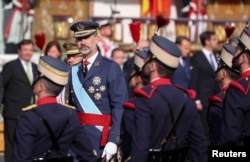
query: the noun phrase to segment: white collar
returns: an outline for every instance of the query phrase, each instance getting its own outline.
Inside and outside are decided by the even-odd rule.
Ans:
[[[96,59],[98,55],[98,50],[94,55],[87,59],[87,60],[89,63],[87,66],[87,67],[89,70]],[[82,60],[85,61],[85,59]]]

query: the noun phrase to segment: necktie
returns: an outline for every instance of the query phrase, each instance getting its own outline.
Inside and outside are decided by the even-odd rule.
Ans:
[[[84,61],[83,62],[83,74],[85,77],[88,71],[87,65],[91,63],[86,60]]]
[[[190,79],[190,65],[188,59],[183,59],[183,67],[184,67],[187,78]]]
[[[28,62],[26,62],[26,74],[29,81],[32,86],[33,79],[32,81],[32,75],[30,67]],[[33,96],[31,96],[31,98],[30,103],[33,104],[34,98],[33,100]]]
[[[210,57],[210,63],[213,70],[213,71],[217,70],[215,68],[215,65],[213,59],[213,54],[211,52]]]
[[[26,62],[26,74],[28,79],[30,83],[31,85],[32,83],[32,76],[30,67],[28,62]]]

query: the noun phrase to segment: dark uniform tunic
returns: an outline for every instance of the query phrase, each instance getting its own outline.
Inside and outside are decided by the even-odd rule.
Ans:
[[[82,72],[83,70],[83,65],[81,64],[74,66],[78,66],[77,72],[77,76],[73,76],[76,78],[70,78],[70,101],[69,103],[74,105],[78,111],[82,113],[86,113],[92,121],[102,120],[99,118],[103,116],[110,116],[112,121],[109,129],[107,142],[119,143],[120,134],[120,127],[122,118],[123,110],[122,104],[127,100],[127,89],[124,77],[122,72],[118,64],[113,61],[103,57],[99,52],[93,64],[86,75],[85,77]],[[100,124],[82,122],[89,138],[96,151],[99,159],[101,156],[103,151],[104,145],[100,145],[103,141],[103,133],[105,125],[102,132],[95,127]],[[92,113],[84,111],[80,101],[86,100],[80,96],[77,92],[80,88],[84,88],[87,94],[101,113],[99,117],[91,117],[91,115],[96,115],[96,113]],[[80,87],[74,88],[72,82],[78,78],[81,83]],[[110,122],[102,121],[100,122],[104,124]],[[84,120],[84,117],[80,116],[81,120]],[[95,109],[91,107],[90,109]],[[71,70],[71,74],[73,73]]]
[[[209,128],[209,134],[210,144],[213,145],[218,145],[220,141],[221,132],[221,128],[223,120],[222,109],[223,104],[223,100],[225,96],[226,91],[228,87],[229,86],[227,86],[223,88],[221,92],[213,96],[212,96],[208,99],[209,101],[209,110],[208,108],[209,114],[208,118]]]
[[[134,97],[135,98],[130,98],[128,101],[123,104],[124,110],[123,118],[122,123],[122,140],[121,144],[122,152],[122,159],[125,160],[130,156],[131,149],[132,135],[134,127],[134,113],[135,105],[134,103],[136,98]]]
[[[221,144],[228,145],[236,145],[240,144],[240,139],[241,137],[250,136],[250,91],[249,93],[250,85],[250,69],[242,74],[241,78],[236,81],[231,82],[228,89],[224,100],[223,111],[223,116],[224,118],[222,128],[221,140]]]
[[[43,154],[51,147],[52,143],[49,132],[44,124],[40,119],[38,115],[33,111],[35,109],[38,113],[42,115],[44,119],[48,122],[52,130],[56,137],[63,128],[67,121],[68,122],[61,136],[58,141],[58,143],[64,155],[68,153],[69,149],[72,149],[76,154],[80,162],[81,161],[93,161],[94,156],[93,149],[88,149],[91,145],[88,138],[83,130],[78,118],[77,114],[74,109],[65,106],[57,103],[55,97],[44,97],[38,101],[37,105],[32,105],[24,109],[19,118],[16,129],[16,134],[14,146],[14,162],[31,162],[35,158],[43,157]],[[50,157],[55,157],[56,155],[55,151],[52,152]]]
[[[189,92],[184,92],[183,89],[178,88],[170,83],[169,79],[160,78],[154,81],[148,86],[146,86],[140,90],[135,91],[137,97],[135,103],[136,106],[135,111],[135,124],[132,145],[131,162],[146,162],[149,150],[150,149],[159,149],[161,141],[165,138],[167,134],[173,123],[172,123],[170,115],[170,109],[171,109],[175,120],[183,106],[185,103],[185,107],[182,115],[178,123],[175,128],[175,132],[177,137],[177,146],[181,146],[185,144],[189,144],[189,149],[190,155],[192,162],[207,162],[207,144],[199,113],[198,112],[194,101],[188,97],[185,99],[184,94]],[[175,147],[171,139],[166,145],[166,149],[170,149]],[[164,95],[168,100],[167,102],[162,95]]]

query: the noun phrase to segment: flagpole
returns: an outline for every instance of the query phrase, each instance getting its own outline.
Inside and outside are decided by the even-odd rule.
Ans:
[[[23,0],[21,1],[22,5],[21,18],[21,27],[20,31],[21,29],[20,36],[21,39],[19,40],[23,40],[24,38],[24,18],[25,6],[24,8],[25,4],[24,5],[25,1],[26,0]]]
[[[196,24],[196,29],[195,33],[196,33],[195,39],[196,43],[199,37],[199,27],[200,25],[198,24],[202,22],[198,21],[200,19],[202,21],[200,17],[200,6],[201,8],[200,4],[200,0],[198,0],[197,8],[197,12],[196,21],[197,19]]]

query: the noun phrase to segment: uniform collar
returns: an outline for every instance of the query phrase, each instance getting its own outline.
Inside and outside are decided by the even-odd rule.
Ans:
[[[85,58],[81,61],[84,62],[85,60],[89,62],[89,64],[87,66],[88,70],[91,68],[98,55],[98,50],[95,54],[86,60]]]
[[[229,87],[227,84],[226,87],[225,85],[222,89],[222,92],[226,92]]]
[[[243,78],[249,76],[250,76],[250,69],[248,69],[242,73],[241,78]]]
[[[171,85],[171,83],[170,79],[166,78],[159,78],[157,79],[152,81],[151,84],[152,85]]]
[[[39,106],[45,104],[57,103],[57,101],[56,97],[52,96],[49,96],[41,98],[37,101],[37,105]]]

